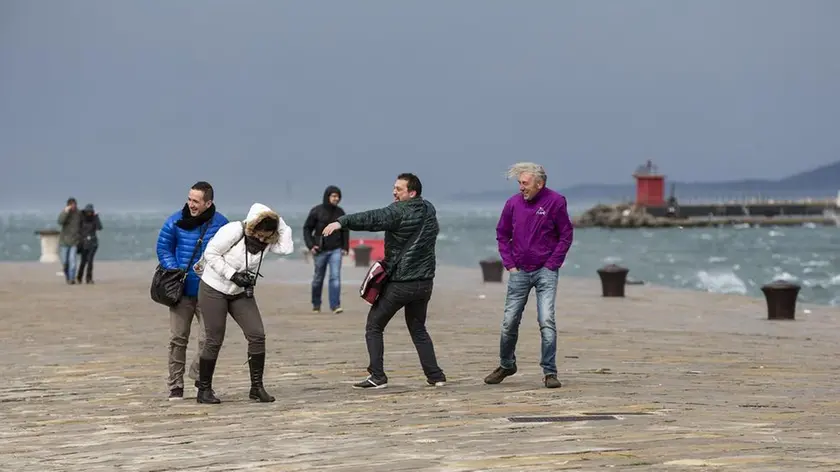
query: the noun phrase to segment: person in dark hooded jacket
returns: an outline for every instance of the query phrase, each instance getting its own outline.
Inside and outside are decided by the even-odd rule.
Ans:
[[[339,230],[327,237],[322,234],[325,227],[345,214],[344,210],[338,205],[342,197],[341,190],[335,186],[329,186],[324,190],[323,203],[312,208],[303,226],[304,241],[314,260],[314,274],[312,284],[312,300],[313,312],[320,312],[322,300],[323,284],[328,265],[330,272],[328,288],[330,309],[335,313],[341,313],[340,295],[341,281],[340,274],[341,270],[342,256],[348,254],[349,248],[349,230]]]
[[[81,285],[84,273],[86,283],[93,284],[93,265],[94,257],[98,248],[98,241],[97,232],[103,229],[100,219],[92,204],[88,204],[81,212],[80,235],[80,241],[78,247],[78,252],[81,257],[81,259],[76,278],[77,283]]]

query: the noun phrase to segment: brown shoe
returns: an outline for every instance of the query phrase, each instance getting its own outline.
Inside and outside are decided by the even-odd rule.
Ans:
[[[499,384],[508,376],[514,375],[517,371],[517,368],[507,369],[500,366],[495,369],[492,373],[485,377],[484,382],[487,384]]]
[[[544,383],[546,388],[557,388],[561,387],[561,383],[557,378],[556,374],[548,374],[550,375],[546,375],[544,379]]]

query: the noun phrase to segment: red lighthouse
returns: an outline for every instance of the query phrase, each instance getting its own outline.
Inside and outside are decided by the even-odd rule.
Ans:
[[[665,176],[658,173],[656,166],[653,165],[651,160],[648,160],[645,165],[639,167],[633,175],[636,180],[636,205],[652,207],[664,206],[664,182]]]

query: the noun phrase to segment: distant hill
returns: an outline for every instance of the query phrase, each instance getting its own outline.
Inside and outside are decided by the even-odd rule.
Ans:
[[[678,200],[722,198],[746,198],[762,196],[772,198],[834,197],[840,189],[840,161],[778,180],[749,179],[733,181],[709,182],[683,182],[666,180],[666,195],[670,194],[671,185],[675,185],[675,192]],[[580,184],[562,189],[559,191],[571,199],[590,201],[611,201],[632,200],[635,196],[635,184]],[[453,195],[454,199],[462,201],[498,201],[506,199],[516,191],[512,189],[503,191],[488,191]]]
[[[840,190],[840,161],[811,170],[796,174],[776,182],[777,187],[792,188],[810,188],[827,189]]]

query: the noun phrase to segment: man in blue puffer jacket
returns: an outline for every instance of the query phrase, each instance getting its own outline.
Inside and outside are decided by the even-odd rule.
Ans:
[[[197,317],[199,324],[198,349],[190,368],[189,377],[195,380],[197,385],[199,356],[203,348],[205,334],[201,312],[197,305],[197,298],[200,279],[194,270],[194,266],[201,258],[208,242],[222,226],[228,223],[228,218],[217,212],[213,202],[214,194],[212,186],[208,182],[200,181],[191,187],[186,203],[182,209],[169,217],[160,230],[156,248],[159,263],[166,269],[179,268],[188,270],[184,286],[184,293],[180,302],[170,309],[170,339],[168,365],[169,373],[168,380],[169,400],[183,400],[184,388],[183,376],[185,371],[186,353],[193,317]]]

